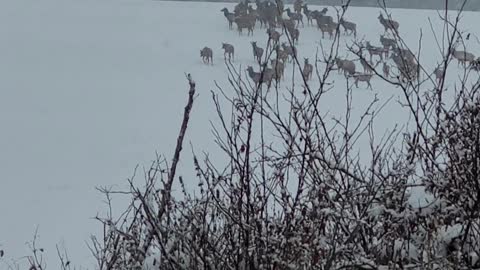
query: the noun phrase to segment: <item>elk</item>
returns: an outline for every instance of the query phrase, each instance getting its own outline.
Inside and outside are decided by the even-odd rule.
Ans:
[[[355,68],[356,70],[355,64],[353,61],[347,60],[343,60],[339,58],[335,58],[335,62],[338,68],[339,72],[343,71],[345,76],[347,76],[347,72],[350,76],[351,75],[355,74]]]
[[[295,28],[290,30],[289,29],[289,33],[293,42],[294,43],[298,43],[300,33],[299,29]]]
[[[343,26],[344,29],[346,34],[349,34],[349,30],[351,35],[352,33],[356,39],[357,32],[356,28],[356,24],[352,22],[346,21],[342,18],[341,18],[339,22],[339,24]]]
[[[366,82],[367,84],[367,88],[368,88],[372,89],[372,85],[371,85],[370,81],[373,76],[373,74],[356,73],[352,75],[349,76],[354,78],[354,82],[357,89],[358,87],[358,83],[361,82]]]
[[[320,28],[321,25],[325,24],[329,24],[333,23],[333,18],[330,16],[326,16],[325,13],[316,10],[312,12],[313,19],[315,19],[317,23],[317,27]]]
[[[372,59],[374,55],[378,55],[379,56],[381,60],[383,60],[383,56],[385,52],[385,49],[381,47],[376,47],[371,45],[369,41],[368,42],[367,40],[365,49],[366,48],[370,56],[370,62],[372,62]]]
[[[222,48],[224,51],[224,59],[226,59],[227,55],[229,60],[235,59],[234,58],[234,46],[230,44],[226,43],[222,43]]]
[[[383,26],[386,33],[389,29],[391,30],[395,33],[398,33],[399,25],[400,24],[396,21],[391,19],[385,19],[382,13],[378,17],[378,18],[380,22]]]
[[[372,74],[375,67],[373,66],[373,62],[365,60],[365,58],[361,57],[360,58],[360,62],[363,68],[364,72],[364,73],[368,74]]]
[[[224,15],[227,20],[229,25],[229,29],[232,29],[233,27],[233,23],[235,18],[235,14],[234,13],[230,13],[227,8],[223,8],[222,10],[219,10],[224,13]]]
[[[298,25],[301,23],[303,27],[304,26],[303,17],[304,16],[300,13],[295,13],[291,12],[290,8],[287,8],[285,11],[287,12],[287,16],[292,20],[297,22],[297,26]]]
[[[273,69],[272,72],[256,72],[254,71],[252,66],[248,66],[247,71],[249,76],[255,84],[256,87],[258,87],[263,83],[267,83],[268,87],[270,87],[273,76]]]
[[[296,56],[297,55],[297,51],[295,47],[288,45],[287,46],[285,42],[281,44],[283,45],[282,46],[283,50],[287,55],[291,57],[290,60],[293,61],[293,60]]]
[[[261,62],[261,59],[263,55],[264,49],[260,47],[258,47],[256,42],[251,42],[253,50],[253,53],[255,61]]]
[[[383,35],[380,35],[380,42],[383,46],[383,48],[389,50],[391,47],[392,49],[396,47],[396,40],[394,39],[387,38]]]
[[[276,58],[280,60],[284,63],[288,60],[288,58],[289,54],[278,45],[275,48],[276,54]]]
[[[283,28],[282,26],[282,32],[285,32],[285,28],[288,31],[290,31],[296,28],[294,20],[290,19],[281,19],[281,24],[285,27]]]
[[[323,39],[326,31],[329,35],[329,38],[332,39],[334,34],[337,29],[337,24],[333,22],[331,23],[318,25],[322,33],[322,37]]]
[[[464,51],[458,51],[454,48],[452,48],[452,56],[457,59],[458,63],[458,65],[462,64],[465,68],[466,67],[466,63],[470,63],[471,66],[471,64],[475,59],[475,58],[474,54]]]
[[[204,47],[201,51],[200,49],[200,55],[204,63],[209,64],[207,63],[211,63],[213,66],[213,53],[212,49],[208,47]]]
[[[418,77],[418,66],[416,63],[404,58],[397,53],[393,53],[391,57],[397,66],[398,71],[399,69],[400,75],[400,80],[404,82],[412,81]]]
[[[305,4],[301,7],[303,8],[303,12],[305,16],[307,19],[307,24],[312,25],[313,25],[313,15],[311,10],[309,10],[307,4]]]
[[[268,28],[266,32],[268,35],[269,39],[273,41],[275,45],[276,44],[279,42],[281,35],[279,32],[272,28]]]
[[[403,49],[396,46],[393,47],[393,52],[398,56],[402,58],[406,61],[410,63],[416,63],[415,55],[408,49]]]
[[[271,65],[274,71],[274,78],[278,81],[283,78],[284,78],[284,72],[285,66],[283,62],[279,60],[273,59],[271,61]]]
[[[249,30],[248,31],[247,35],[253,35],[253,30],[255,26],[255,18],[248,16],[243,16],[239,17],[235,17],[234,21],[237,25],[237,27],[239,34],[242,34],[242,30],[245,29]]]
[[[383,75],[385,78],[389,78],[390,76],[390,66],[385,62],[383,62],[383,66],[382,69]]]
[[[438,84],[441,84],[444,79],[445,74],[445,70],[439,66],[434,70],[435,79]]]
[[[303,1],[301,0],[295,0],[294,3],[294,12],[296,13],[300,13],[302,9],[303,3]]]
[[[478,57],[478,58],[470,63],[470,69],[477,71],[480,71],[480,57]]]
[[[307,81],[310,79],[311,79],[313,71],[313,66],[309,63],[308,58],[304,58],[304,67],[302,73],[304,80]]]

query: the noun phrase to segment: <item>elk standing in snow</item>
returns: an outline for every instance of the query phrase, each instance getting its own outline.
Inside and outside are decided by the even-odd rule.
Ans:
[[[383,66],[382,69],[383,75],[385,78],[389,78],[390,76],[390,66],[385,62],[383,62]]]
[[[341,18],[339,22],[340,26],[341,24],[345,30],[346,35],[347,34],[353,34],[356,39],[357,32],[356,28],[356,24],[352,22],[346,21],[342,18]],[[350,33],[349,32],[350,30]]]
[[[287,12],[287,16],[292,20],[297,22],[297,25],[301,25],[299,24],[301,23],[303,27],[304,26],[303,19],[303,15],[300,13],[295,13],[291,12],[290,8],[287,8],[285,11]]]
[[[309,63],[308,58],[304,58],[304,62],[303,75],[305,81],[309,81],[307,80],[311,79],[313,71],[313,66]]]
[[[213,66],[213,53],[212,49],[208,47],[204,47],[201,51],[200,49],[200,56],[201,56],[204,63],[211,63]]]
[[[230,13],[227,8],[223,8],[221,11],[223,12],[225,17],[227,20],[229,25],[229,29],[232,29],[233,28],[233,24],[235,17],[234,13]]]
[[[338,68],[339,74],[342,70],[343,71],[345,76],[347,76],[347,72],[350,76],[351,75],[355,74],[355,68],[356,70],[355,64],[353,61],[347,60],[343,60],[339,58],[335,58],[335,62]]]
[[[383,15],[381,13],[378,17],[378,18],[380,22],[383,26],[386,33],[389,29],[391,30],[395,33],[398,33],[399,25],[399,24],[397,21],[389,19],[385,19]]]
[[[235,59],[234,58],[234,46],[230,44],[226,43],[222,43],[222,48],[224,51],[224,59],[227,59],[227,55],[229,60]]]
[[[258,47],[256,42],[251,42],[253,51],[253,54],[255,61],[260,62],[264,52],[263,48],[259,47]]]
[[[356,73],[352,75],[349,75],[354,78],[354,82],[357,89],[358,87],[358,83],[361,82],[366,82],[367,84],[367,88],[373,89],[372,88],[370,81],[373,76],[373,74],[366,74],[360,73]]]

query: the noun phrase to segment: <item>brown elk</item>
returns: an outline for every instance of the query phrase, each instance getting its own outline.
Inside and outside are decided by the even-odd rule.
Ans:
[[[337,29],[337,24],[333,22],[331,23],[318,25],[322,33],[322,37],[323,39],[326,31],[329,35],[329,38],[332,39],[333,39],[334,34]]]
[[[227,20],[229,25],[229,29],[232,29],[233,27],[233,23],[235,18],[235,14],[234,13],[230,13],[227,8],[223,8],[222,10],[219,10],[223,12],[225,17]]]
[[[373,74],[356,73],[352,75],[349,76],[354,78],[354,82],[357,89],[358,87],[358,83],[361,82],[366,82],[367,84],[367,88],[372,89],[372,85],[371,85],[370,81],[373,76]]]
[[[338,68],[339,74],[342,70],[345,76],[347,76],[347,72],[350,76],[351,75],[355,74],[356,67],[354,62],[350,60],[344,60],[339,58],[335,58],[335,62]]]
[[[360,62],[363,68],[364,72],[364,73],[368,74],[372,74],[374,70],[375,66],[374,68],[373,62],[370,61],[370,62],[365,59],[366,58],[360,57]]]
[[[227,55],[229,60],[235,59],[234,58],[234,46],[230,44],[226,43],[222,43],[222,48],[224,51],[224,59],[226,59]]]
[[[438,84],[441,84],[444,79],[445,74],[445,70],[439,66],[434,70],[435,79]]]
[[[383,46],[383,48],[389,50],[391,47],[392,49],[396,47],[396,40],[394,39],[386,38],[384,35],[380,35],[380,42]]]
[[[286,45],[285,41],[283,44],[282,42],[282,47],[284,52],[289,56],[290,56],[290,61],[294,61],[293,60],[296,56],[297,55],[297,51],[295,47],[294,46]]]
[[[458,65],[462,64],[465,68],[466,66],[466,64],[469,63],[471,64],[475,59],[475,55],[469,52],[463,51],[458,51],[454,48],[452,48],[452,56],[458,61]]]
[[[298,43],[299,39],[300,33],[299,29],[295,28],[290,30],[289,29],[289,33],[293,42],[294,43]]]
[[[352,34],[356,37],[357,33],[356,27],[357,29],[357,27],[355,23],[347,21],[342,18],[339,20],[339,24],[343,26],[344,29],[346,34]],[[350,30],[350,33],[349,32]]]
[[[313,25],[313,15],[311,10],[309,10],[307,4],[305,4],[301,7],[303,8],[303,12],[305,16],[307,19],[307,24],[309,25]]]
[[[274,44],[277,44],[279,42],[281,35],[279,32],[272,28],[268,28],[266,32],[267,33],[270,40],[272,40]]]
[[[253,35],[253,31],[255,26],[255,21],[256,19],[247,15],[246,16],[236,17],[234,20],[234,21],[237,25],[237,27],[239,34],[242,34],[243,29],[247,29],[248,31],[247,35]]]
[[[288,59],[289,54],[278,45],[276,45],[275,48],[276,54],[276,58],[280,60],[281,60],[284,64]]]
[[[285,11],[287,12],[287,16],[292,20],[297,22],[297,25],[300,25],[300,22],[304,27],[303,16],[301,13],[295,13],[291,12],[290,8],[287,8]]]
[[[389,78],[390,76],[390,66],[385,62],[383,62],[383,66],[382,69],[383,75],[385,78]]]
[[[208,47],[204,47],[201,51],[200,49],[200,55],[204,63],[209,64],[207,63],[211,63],[213,66],[213,53],[212,49]]]
[[[295,0],[294,3],[294,12],[296,13],[300,13],[302,9],[303,3],[303,1],[301,0]]]
[[[366,48],[370,56],[370,62],[372,62],[372,59],[374,55],[378,55],[380,58],[380,60],[383,60],[383,56],[385,53],[385,49],[381,47],[376,47],[371,45],[369,41],[367,41],[366,44],[365,48]]]
[[[249,76],[255,84],[256,87],[258,87],[263,83],[265,83],[270,87],[273,77],[273,70],[270,72],[256,72],[254,71],[252,66],[248,66],[247,71]]]
[[[399,25],[400,24],[396,21],[391,19],[385,19],[382,13],[378,17],[378,18],[380,22],[383,26],[386,33],[388,30],[392,30],[394,33],[398,33]]]
[[[271,65],[274,71],[274,77],[277,82],[281,79],[285,78],[284,77],[284,71],[285,67],[284,62],[283,62],[279,60],[273,59],[271,61]]]
[[[264,49],[258,46],[256,42],[251,42],[252,46],[254,59],[259,62],[261,62],[261,59],[263,55]]]
[[[304,80],[307,81],[310,79],[311,79],[313,71],[313,66],[309,63],[308,58],[304,58],[304,67],[302,73]]]

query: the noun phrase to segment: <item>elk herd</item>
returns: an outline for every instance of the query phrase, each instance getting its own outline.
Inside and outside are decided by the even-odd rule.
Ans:
[[[311,25],[318,29],[323,40],[326,36],[330,39],[339,38],[341,34],[351,36],[356,40],[357,36],[357,24],[341,16],[338,10],[336,16],[328,15],[329,9],[325,7],[319,10],[311,10],[303,0],[294,0],[293,9],[286,8],[281,0],[270,1],[266,0],[255,0],[254,5],[248,0],[242,0],[231,12],[226,8],[221,9],[229,27],[232,31],[235,25],[239,35],[252,36],[255,30],[264,28],[268,42],[276,55],[268,63],[265,49],[259,46],[256,41],[251,41],[252,52],[254,61],[259,64],[260,71],[256,72],[252,66],[248,66],[246,71],[251,80],[258,86],[264,84],[270,87],[273,81],[279,83],[284,77],[285,66],[297,58],[297,45],[300,38],[300,29]],[[348,50],[355,55],[355,59],[343,59],[339,57],[335,57],[332,63],[326,63],[332,69],[336,69],[348,79],[353,79],[354,84],[357,88],[360,82],[366,84],[367,88],[372,88],[370,81],[374,75],[382,76],[386,79],[396,78],[402,82],[412,81],[418,78],[420,70],[416,55],[411,51],[402,47],[399,38],[400,24],[389,15],[386,17],[382,13],[376,18],[385,31],[378,37],[379,46],[372,45],[371,41],[362,40],[354,42],[352,46],[347,46]],[[451,52],[453,57],[458,61],[458,65],[462,65],[480,71],[480,57],[476,59],[474,54],[466,51],[458,51],[454,45]],[[303,78],[306,82],[311,79],[314,69],[308,58],[304,58],[302,72]],[[235,48],[233,44],[222,43],[222,48],[224,52],[224,59],[228,61],[234,61]],[[203,62],[207,64],[213,64],[213,49],[205,47],[199,52]],[[432,75],[439,83],[445,73],[440,66],[435,69]],[[280,42],[281,36],[286,36],[289,42]],[[362,71],[356,69],[356,65],[359,61]],[[333,18],[338,18],[337,23]],[[391,72],[394,67],[396,72]],[[381,69],[377,69],[381,64]]]

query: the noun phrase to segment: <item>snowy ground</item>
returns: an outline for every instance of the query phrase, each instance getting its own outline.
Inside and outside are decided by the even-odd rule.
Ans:
[[[254,37],[240,36],[234,31],[229,31],[220,9],[231,4],[210,3],[167,2],[140,0],[20,0],[0,2],[0,249],[5,249],[5,257],[17,259],[28,252],[26,242],[32,239],[35,228],[39,226],[40,242],[47,252],[50,268],[56,269],[55,243],[64,243],[75,266],[92,266],[93,261],[85,244],[90,234],[99,231],[99,224],[91,218],[105,207],[94,186],[123,186],[137,164],[148,166],[157,151],[171,157],[188,88],[183,72],[191,73],[197,82],[198,97],[195,104],[187,142],[192,142],[198,152],[205,150],[214,154],[219,152],[214,145],[210,130],[210,122],[215,116],[211,100],[210,90],[215,90],[214,80],[229,89],[225,78],[226,70],[222,60],[221,42],[228,42],[236,45],[237,64],[253,65],[250,42],[256,40],[264,48],[266,41],[265,29],[256,30]],[[417,46],[421,27],[425,41],[422,62],[432,67],[438,60],[428,20],[438,21],[435,11],[393,10],[392,14],[401,24],[400,30],[408,44]],[[359,35],[378,45],[378,34],[384,32],[377,20],[378,10],[367,8],[351,8],[347,14],[348,19],[359,23]],[[354,107],[360,111],[377,94],[382,101],[399,92],[374,78],[374,91],[358,88],[354,94]],[[319,32],[312,27],[301,29],[299,49],[301,55],[313,59],[320,40]],[[406,123],[404,111],[393,101],[382,114],[377,125],[379,135],[397,122]],[[336,90],[329,93],[321,109],[340,112],[344,101],[344,78],[335,74]],[[199,57],[199,51],[204,45],[214,48],[215,66],[204,66]],[[187,146],[180,171],[187,179],[192,175],[190,150]],[[479,23],[478,14],[464,13],[462,29],[468,31]],[[480,53],[479,44],[473,38],[468,44],[470,51]],[[6,266],[0,263],[0,270]]]

